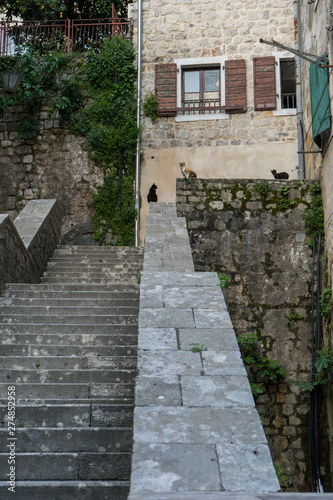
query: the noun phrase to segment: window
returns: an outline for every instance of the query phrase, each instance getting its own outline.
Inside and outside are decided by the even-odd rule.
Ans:
[[[291,109],[296,108],[296,64],[295,59],[280,59],[279,63],[280,75],[280,95],[279,95],[281,103],[281,109]]]
[[[184,69],[182,72],[182,98],[181,107],[191,110],[183,112],[189,114],[206,114],[219,112],[219,110],[213,109],[221,105],[220,90],[220,67],[206,67],[208,68],[192,69]]]
[[[280,53],[275,56],[262,57],[254,58],[253,62],[254,72],[254,109],[258,111],[263,110],[274,110],[273,114],[278,115],[295,114],[297,105],[296,98],[296,63],[294,58],[290,57],[281,58]]]
[[[186,121],[228,118],[226,113],[241,113],[246,112],[246,68],[244,60],[226,60],[220,56],[213,58],[183,59],[171,64],[156,64],[155,69],[155,92],[159,105],[159,116],[176,116],[176,121]]]

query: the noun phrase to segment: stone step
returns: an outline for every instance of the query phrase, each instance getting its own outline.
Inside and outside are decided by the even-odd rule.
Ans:
[[[114,324],[110,322],[109,323],[89,324],[81,324],[55,323],[49,324],[25,323],[0,323],[0,333],[13,333],[58,334],[87,334],[91,335],[98,334],[106,335],[127,334],[137,334],[138,328],[136,324]]]
[[[50,316],[58,316],[62,317],[67,316],[77,316],[77,321],[79,324],[83,317],[88,316],[97,316],[106,318],[116,316],[137,316],[138,312],[138,306],[134,307],[105,306],[104,307],[100,306],[91,307],[67,305],[63,306],[47,305],[43,306],[35,303],[32,305],[12,306],[8,305],[0,307],[0,319],[7,317],[14,318],[18,316],[28,316],[32,318],[40,316],[45,317],[45,323]]]
[[[131,450],[132,446],[132,433],[131,429],[120,427],[81,427],[77,428],[73,427],[65,428],[43,427],[25,428],[17,427],[15,431],[17,453],[32,452],[92,452],[96,453],[127,452]],[[7,428],[0,428],[0,450],[7,450],[7,443],[10,437]]]
[[[102,316],[98,315],[82,316],[62,315],[51,315],[46,317],[43,315],[35,315],[33,316],[20,314],[2,315],[0,313],[0,329],[2,324],[5,325],[19,323],[26,324],[31,323],[35,325],[39,324],[43,324],[48,326],[54,324],[75,324],[79,326],[84,324],[97,325],[102,324],[117,325],[121,324],[126,325],[136,325],[138,322],[138,318],[136,314],[123,316],[124,315],[106,315]]]
[[[134,406],[130,404],[116,404],[71,404],[53,405],[49,404],[43,405],[24,406],[16,405],[15,414],[16,427],[114,427],[131,427],[133,423]],[[7,423],[8,409],[6,404],[0,407],[0,427],[7,427]]]
[[[60,295],[58,295],[54,298],[47,298],[42,296],[38,297],[7,297],[0,297],[0,307],[2,311],[4,307],[12,306],[41,307],[85,307],[83,308],[92,307],[105,307],[109,308],[120,307],[124,308],[129,307],[138,309],[139,305],[139,298],[121,299],[115,298],[111,299],[95,298],[90,298],[86,297],[82,298],[64,298]]]
[[[112,283],[118,281],[123,281],[124,283],[133,284],[137,283],[138,278],[135,276],[128,276],[124,274],[116,273],[112,275],[105,276],[104,273],[102,276],[90,275],[86,275],[85,277],[79,276],[69,276],[65,273],[61,275],[50,276],[46,276],[41,278],[42,283],[57,283],[62,282],[68,284],[81,282],[80,283],[86,284],[85,283],[105,284]]]
[[[80,335],[72,334],[39,334],[2,333],[0,336],[0,344],[5,345],[9,344],[32,345],[36,346],[41,349],[48,348],[51,346],[79,346],[90,347],[125,346],[137,347],[138,338],[137,334],[104,334],[99,335],[93,334],[84,334]]]
[[[7,383],[18,384],[22,382],[27,383],[56,383],[60,384],[64,383],[68,384],[87,383],[95,383],[134,384],[136,374],[136,370],[107,369],[101,370],[44,370],[24,370],[0,369],[0,383]]]
[[[16,404],[22,406],[54,405],[75,405],[79,403],[81,404],[94,405],[103,405],[107,404],[112,406],[113,405],[119,406],[120,405],[134,405],[134,397],[122,397],[118,396],[113,398],[112,396],[102,397],[80,398],[80,400],[75,399],[71,398],[63,399],[55,397],[54,398],[50,397],[26,397],[22,396],[16,398]],[[0,396],[0,406],[8,405],[8,397],[4,398]]]
[[[57,291],[41,290],[28,290],[24,291],[18,290],[7,290],[2,293],[1,299],[2,301],[11,300],[37,300],[54,301],[58,300],[97,301],[106,301],[115,302],[124,300],[125,301],[139,301],[139,294],[137,291],[129,292],[98,292],[90,291],[86,292],[82,291],[71,291],[61,290]]]
[[[96,500],[127,500],[129,489],[129,481],[79,481],[75,480],[71,481],[33,481],[17,481],[14,496],[19,491],[19,500]],[[1,500],[13,500],[13,492],[8,490],[8,483],[4,481],[0,483]]]
[[[91,246],[68,245],[60,245],[54,250],[54,255],[62,253],[73,255],[80,254],[112,254],[128,256],[129,255],[134,255],[138,258],[142,257],[144,252],[144,247],[128,247],[106,246],[98,246],[89,247]]]
[[[73,384],[55,383],[21,383],[16,385],[15,393],[18,400],[26,400],[30,399],[35,400],[60,400],[67,403],[72,402],[83,402],[83,400],[96,399],[101,402],[108,403],[110,398],[115,399],[132,399],[134,396],[134,387],[132,383],[127,384],[117,383],[77,383]],[[8,392],[8,387],[13,385],[13,383],[0,383],[0,399],[6,399]]]
[[[128,293],[126,292],[139,294],[140,288],[138,284],[118,283],[107,283],[103,284],[97,283],[82,283],[78,282],[76,283],[54,283],[50,284],[46,283],[30,284],[20,283],[6,284],[6,290],[12,291],[29,292],[37,292],[37,293],[50,291],[51,292],[57,292],[62,294],[65,292],[70,292],[95,293],[106,293],[106,292],[115,294],[123,292]]]
[[[10,356],[13,361],[13,356],[18,357],[26,357],[52,359],[68,358],[68,363],[75,364],[77,363],[78,358],[85,360],[89,368],[93,366],[102,365],[107,363],[109,367],[122,369],[125,368],[133,368],[136,363],[136,358],[137,350],[136,346],[99,346],[95,347],[91,346],[54,346],[27,344],[7,344],[2,346],[1,351],[1,358]],[[0,368],[2,367],[0,363]]]
[[[14,369],[18,370],[31,369],[47,369],[70,370],[100,369],[104,369],[117,363],[119,356],[119,362],[125,362],[123,358],[128,357],[135,357],[137,352],[135,347],[116,346],[107,348],[112,354],[112,356],[94,356],[90,357],[84,356],[74,356],[68,355],[68,350],[65,346],[63,350],[67,351],[67,355],[43,356],[31,356],[27,355],[23,356],[13,356],[15,355],[0,356],[0,367],[3,369]],[[134,362],[131,359],[129,363]],[[104,348],[100,350],[104,352]]]
[[[128,481],[130,477],[131,457],[130,453],[101,453],[85,452],[87,453],[63,452],[56,453],[48,452],[36,452],[28,451],[20,453],[18,451],[15,458],[16,462],[16,477],[17,481],[32,480],[109,480]],[[0,478],[2,481],[7,479],[6,475],[8,470],[8,454],[0,453]],[[47,435],[41,436],[44,443],[47,442]],[[46,495],[45,499],[49,499],[50,495]]]

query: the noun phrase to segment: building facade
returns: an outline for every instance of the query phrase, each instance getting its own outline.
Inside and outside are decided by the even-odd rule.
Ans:
[[[142,28],[142,102],[151,94],[155,95],[159,104],[158,119],[142,116],[141,165],[141,217],[143,224],[148,208],[146,197],[151,185],[156,183],[158,201],[175,201],[175,179],[181,175],[179,163],[184,162],[186,167],[202,178],[272,178],[271,170],[288,172],[291,178],[298,178],[295,61],[294,55],[260,43],[260,39],[270,40],[275,39],[289,46],[294,46],[294,22],[293,3],[289,0],[253,2],[249,0],[236,1],[148,0],[143,3]],[[133,18],[137,17],[137,4],[133,5]],[[134,36],[136,41],[137,24],[135,21]]]

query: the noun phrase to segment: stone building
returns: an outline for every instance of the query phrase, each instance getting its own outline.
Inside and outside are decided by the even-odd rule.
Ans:
[[[333,86],[332,76],[333,42],[332,36],[333,26],[333,5],[331,0],[310,0],[299,4],[299,44],[301,50],[313,56],[311,62],[302,58],[301,65],[303,124],[305,171],[306,178],[319,180],[321,184],[324,207],[325,231],[325,254],[327,258],[327,266],[323,282],[323,287],[332,288],[333,274],[333,183],[332,164],[333,160],[332,129],[331,125]],[[327,433],[330,450],[329,455],[331,474],[333,470],[333,446],[332,391],[329,386],[325,392],[326,398],[327,421],[325,428]],[[332,345],[331,333],[328,329],[324,330],[324,345]]]
[[[159,117],[153,121],[147,117],[142,117],[141,169],[142,226],[148,209],[146,196],[153,181],[157,186],[158,201],[175,201],[175,179],[181,175],[179,163],[183,162],[201,178],[272,178],[271,169],[287,171],[291,178],[297,178],[297,143],[295,61],[294,55],[261,43],[260,39],[270,40],[275,39],[289,46],[294,46],[294,22],[293,3],[289,0],[253,2],[249,0],[233,1],[157,0],[143,1],[142,27],[142,85],[143,103],[149,94],[155,94],[159,103]],[[133,5],[133,17],[136,22],[137,4]]]

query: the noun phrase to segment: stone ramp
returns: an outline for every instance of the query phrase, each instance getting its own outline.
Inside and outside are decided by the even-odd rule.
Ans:
[[[250,500],[252,495],[279,491],[279,486],[265,436],[253,399],[250,386],[238,347],[235,335],[216,273],[194,273],[185,219],[177,218],[175,204],[151,203],[146,228],[144,267],[142,274],[139,325],[138,377],[136,383],[136,401],[134,425],[134,449],[132,465],[130,500],[216,499],[229,498],[226,493],[236,492],[234,498],[241,492]],[[200,352],[192,352],[192,347],[197,347]]]
[[[134,383],[137,359],[137,331],[139,299],[138,275],[142,268],[143,249],[127,248],[58,247],[39,284],[9,284],[0,299],[0,472],[0,499],[12,498],[13,493],[8,490],[7,475],[9,471],[7,445],[9,437],[15,441],[15,494],[18,499],[93,499],[124,500],[128,497],[130,475],[133,429]],[[9,436],[10,414],[8,410],[8,392],[15,387],[15,427],[13,436]]]

